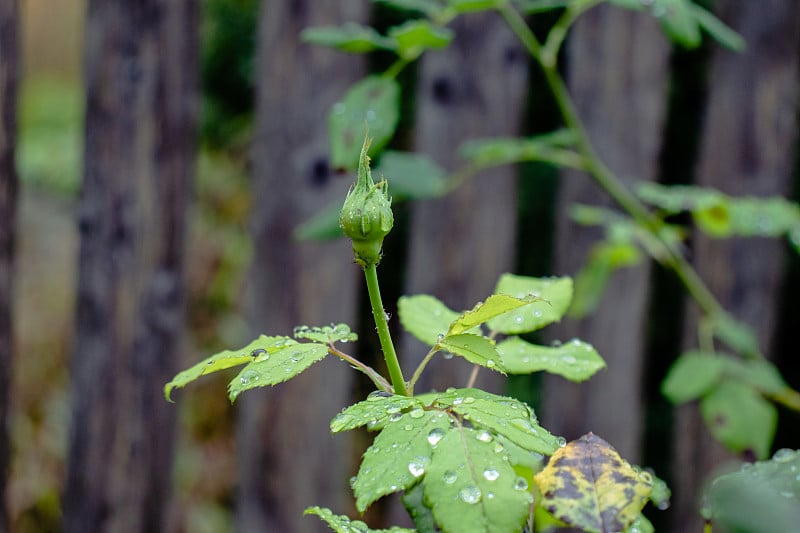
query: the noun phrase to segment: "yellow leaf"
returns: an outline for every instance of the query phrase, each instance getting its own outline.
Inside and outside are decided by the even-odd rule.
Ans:
[[[608,533],[623,531],[637,518],[648,499],[653,486],[653,477],[647,472],[635,470],[604,440],[590,432],[555,452],[546,467],[534,477],[542,497],[540,504],[557,518],[570,525],[592,533]]]

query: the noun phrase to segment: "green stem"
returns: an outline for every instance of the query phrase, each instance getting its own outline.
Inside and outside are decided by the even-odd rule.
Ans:
[[[353,357],[339,350],[334,345],[329,345],[329,353],[343,360],[369,377],[371,381],[375,384],[378,389],[390,392],[392,387],[386,380],[385,378],[372,368]]]
[[[726,312],[688,262],[674,245],[665,241],[658,230],[659,222],[629,189],[627,189],[605,165],[594,150],[565,84],[555,64],[549,64],[540,43],[520,14],[507,3],[498,9],[513,32],[539,64],[544,74],[566,126],[575,133],[577,148],[584,158],[586,172],[638,223],[663,243],[670,254],[664,263],[675,272],[699,307],[708,315],[718,315]]]
[[[378,281],[376,265],[374,263],[364,267],[365,276],[367,285],[372,312],[380,342],[395,394],[407,396],[406,386],[399,363],[389,331],[386,317],[382,302]]]
[[[399,58],[383,72],[381,76],[388,79],[392,79],[396,78],[399,73],[411,62],[408,58]]]
[[[412,392],[416,383],[427,365],[436,353],[440,350],[440,346],[436,343],[429,351],[420,363],[414,372],[409,382],[409,386]]]

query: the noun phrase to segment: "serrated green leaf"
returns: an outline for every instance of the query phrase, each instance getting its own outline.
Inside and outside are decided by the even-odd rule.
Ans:
[[[571,381],[578,382],[584,381],[600,370],[606,367],[606,363],[593,347],[589,344],[576,339],[556,346],[540,346],[529,343],[517,337],[512,337],[501,342],[497,346],[503,365],[508,373],[517,374],[526,374],[539,371],[546,371],[550,373],[559,375]]]
[[[445,170],[425,154],[408,152],[386,151],[382,155],[375,171],[376,175],[382,175],[387,178],[395,201],[410,199],[428,199],[442,196],[447,191],[446,174]]]
[[[493,294],[484,301],[477,304],[472,309],[461,314],[457,319],[453,321],[448,330],[447,335],[457,335],[472,330],[476,327],[494,318],[519,308],[524,307],[532,303],[537,302],[542,306],[549,303],[537,295],[528,294],[523,296],[514,297],[507,294]]]
[[[484,432],[459,426],[449,431],[439,443],[433,454],[432,461],[422,482],[426,500],[431,506],[433,514],[443,531],[479,533],[519,533],[526,518],[533,499],[526,482],[518,477],[508,462],[502,448],[498,449],[490,437]]]
[[[738,471],[726,474],[715,479],[706,491],[704,515],[712,520],[715,526],[720,525],[733,532],[767,533],[796,531],[800,516],[800,452],[787,449],[777,450],[770,461],[760,461],[753,464],[746,464]]]
[[[493,340],[483,336],[471,334],[458,334],[454,335],[447,335],[439,344],[442,350],[446,351],[464,358],[470,362],[501,373],[505,373],[505,369],[496,348]]]
[[[183,387],[189,383],[205,375],[229,368],[246,364],[259,360],[265,356],[271,354],[289,344],[297,344],[287,337],[262,335],[255,340],[239,350],[227,350],[214,355],[179,373],[164,387],[165,398],[170,401],[170,397],[172,390]]]
[[[768,455],[777,424],[777,412],[774,406],[763,398],[752,387],[733,381],[721,383],[701,400],[701,411],[707,426],[714,437],[729,449],[736,452],[752,451],[759,459]]]
[[[725,362],[725,358],[709,354],[693,351],[682,355],[674,362],[661,386],[661,393],[674,404],[678,404],[694,400],[703,396],[716,386],[722,377]]]
[[[305,509],[304,515],[316,515],[329,525],[334,532],[339,533],[415,533],[415,530],[398,527],[393,527],[389,529],[378,529],[380,530],[370,529],[364,522],[357,520],[352,520],[348,517],[344,515],[335,515],[331,510],[315,506]]]
[[[710,12],[699,5],[691,2],[689,5],[693,12],[693,16],[702,29],[723,46],[731,50],[739,52],[743,51],[746,47],[746,43],[742,36],[730,28]]]
[[[392,394],[379,391],[375,391],[368,396],[367,400],[351,405],[333,418],[330,425],[331,431],[335,433],[354,429],[365,425],[370,429],[380,429],[393,418],[399,418],[403,412],[424,404],[419,398]]]
[[[298,240],[316,240],[321,241],[337,239],[344,235],[339,224],[339,217],[342,206],[340,200],[325,207],[310,218],[296,227],[293,232],[293,237]]]
[[[781,393],[789,387],[782,377],[778,369],[771,363],[765,360],[751,360],[743,361],[726,357],[724,360],[724,374],[728,377],[736,380],[742,383],[753,387],[763,394],[769,395]]]
[[[260,356],[257,361],[251,363],[244,367],[238,375],[229,383],[228,390],[230,401],[233,402],[241,392],[251,389],[280,383],[295,377],[316,362],[324,358],[328,352],[328,348],[325,344],[309,343],[297,343],[292,341],[286,343],[285,347],[265,355]]]
[[[607,533],[625,530],[634,522],[648,500],[652,487],[652,475],[646,472],[636,472],[606,441],[590,433],[556,451],[545,468],[534,477],[543,500],[540,504],[559,519],[572,526],[591,533]]]
[[[636,194],[645,202],[671,214],[686,210],[705,209],[723,202],[724,196],[721,192],[713,189],[691,186],[669,186],[648,182],[639,184],[636,188]]]
[[[397,42],[397,51],[400,56],[409,59],[414,59],[427,49],[440,49],[446,47],[451,41],[453,37],[453,32],[447,28],[435,25],[428,21],[419,19],[405,22],[401,25],[390,28],[387,34]]]
[[[349,342],[357,341],[358,337],[357,334],[352,332],[349,326],[343,323],[333,325],[320,327],[298,326],[294,328],[293,335],[296,339],[306,339],[322,343]]]
[[[450,428],[450,416],[440,411],[426,411],[416,406],[411,412],[403,414],[396,420],[386,424],[365,453],[353,486],[357,508],[361,513],[372,503],[383,496],[407,489],[419,481],[431,464],[431,455]]]
[[[573,291],[572,280],[566,277],[560,278],[536,278],[506,274],[502,274],[495,289],[495,294],[506,294],[522,299],[531,296],[544,300],[548,303],[536,302],[491,319],[486,323],[491,330],[506,334],[518,334],[534,331],[552,323],[559,321],[566,312],[572,298]]]
[[[559,446],[559,439],[540,426],[533,412],[527,405],[512,398],[499,396],[476,389],[454,389],[438,395],[436,405],[448,408],[463,416],[476,428],[485,429],[503,436],[524,449],[546,455],[552,454]]]
[[[353,169],[357,168],[361,151],[365,124],[372,139],[369,155],[377,154],[394,134],[399,118],[399,100],[400,88],[395,80],[377,76],[369,76],[356,83],[347,92],[342,101],[334,104],[329,115],[328,126],[331,150],[330,157],[332,167],[338,169]]]
[[[301,32],[301,40],[318,45],[332,47],[346,52],[357,53],[369,52],[377,49],[390,50],[396,50],[396,43],[391,39],[386,38],[370,27],[351,22],[349,22],[341,26],[331,26],[307,28]]]
[[[448,308],[444,303],[432,296],[426,295],[416,295],[414,296],[402,296],[398,301],[398,314],[404,329],[423,342],[430,346],[434,345],[442,339],[447,332],[452,322],[458,318],[458,313]]]

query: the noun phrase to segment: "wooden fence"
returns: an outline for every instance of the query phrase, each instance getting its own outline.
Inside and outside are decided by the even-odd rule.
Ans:
[[[161,531],[186,527],[170,519],[176,407],[163,401],[161,387],[177,369],[200,355],[185,353],[186,218],[197,149],[199,0],[89,1],[86,21],[86,108],[83,185],[76,219],[80,240],[75,336],[71,367],[71,416],[62,500],[63,531]],[[674,51],[650,17],[601,5],[579,20],[568,42],[565,72],[579,112],[600,155],[629,185],[640,180],[708,185],[734,195],[791,195],[796,173],[800,39],[800,4],[792,0],[717,0],[714,11],[748,40],[747,51],[736,54],[711,44],[694,53]],[[252,153],[252,266],[248,284],[248,319],[251,332],[288,332],[295,324],[358,323],[358,273],[343,242],[298,244],[291,236],[295,225],[345,191],[349,183],[327,171],[326,111],[368,68],[363,59],[300,43],[298,33],[307,26],[369,20],[369,2],[273,0],[261,3],[256,60],[256,114]],[[694,405],[671,411],[653,390],[682,345],[693,345],[697,314],[665,290],[675,285],[660,269],[646,265],[616,273],[596,313],[580,321],[566,320],[551,334],[553,339],[581,338],[596,345],[610,369],[581,386],[555,378],[544,380],[541,416],[546,426],[570,439],[592,430],[613,443],[629,460],[657,466],[675,490],[674,505],[661,521],[666,531],[699,531],[696,500],[703,480],[727,455],[710,440]],[[387,245],[405,254],[405,264],[387,255],[383,267],[402,277],[402,293],[432,293],[454,308],[464,308],[490,293],[500,273],[575,275],[597,234],[568,219],[569,204],[610,204],[597,187],[577,171],[562,172],[559,183],[551,266],[545,271],[524,271],[532,238],[518,221],[520,191],[531,190],[511,166],[484,172],[443,199],[417,202],[410,207],[404,240]],[[238,402],[235,521],[237,531],[325,531],[301,512],[311,503],[353,512],[347,480],[353,469],[355,438],[328,434],[328,420],[355,395],[352,374],[337,361],[325,361],[286,385],[245,394]],[[473,137],[523,135],[551,116],[541,110],[542,84],[502,21],[491,15],[474,15],[455,23],[456,40],[446,51],[427,54],[418,65],[412,145],[449,169],[455,167],[460,143]],[[691,237],[691,260],[727,309],[757,330],[763,347],[796,388],[800,383],[793,330],[800,324],[781,288],[798,284],[788,277],[785,245],[761,239],[712,241],[698,234]],[[14,169],[18,15],[16,0],[0,0],[0,492],[9,473],[9,381],[14,360],[11,334],[16,176]],[[452,361],[437,361],[420,390],[465,381],[468,369]],[[402,338],[402,356],[411,361],[423,356],[413,338]],[[504,383],[482,374],[479,385],[501,391]],[[0,505],[0,533],[12,526],[5,505]],[[402,514],[389,504],[374,523]]]

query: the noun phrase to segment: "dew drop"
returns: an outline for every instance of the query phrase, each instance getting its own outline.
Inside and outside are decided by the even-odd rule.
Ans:
[[[558,437],[557,439],[557,443],[559,447],[565,447],[567,443],[566,439],[563,437]]]
[[[378,401],[384,398],[391,397],[392,395],[391,393],[384,391],[373,391],[367,396],[367,400],[370,401]]]
[[[463,403],[468,404],[474,403],[475,402],[475,398],[468,396],[466,398],[465,396]]]
[[[443,333],[439,333],[437,336],[437,342],[441,342],[444,338],[444,334]]]
[[[430,445],[434,447],[438,444],[445,435],[444,429],[439,428],[435,428],[429,432],[427,436],[427,440]]]
[[[482,494],[479,488],[473,485],[470,485],[463,488],[459,491],[459,495],[460,499],[466,503],[471,504],[475,504],[479,502]]]
[[[450,470],[448,470],[443,473],[443,481],[447,484],[454,484],[457,479],[457,475],[454,471]]]
[[[445,360],[450,360],[454,357],[452,353],[450,352],[444,352],[443,351],[442,356]]]
[[[268,358],[267,351],[268,350],[261,348],[257,348],[259,349],[254,349],[250,354],[251,357],[254,358],[261,356],[266,356],[265,359]]]
[[[487,492],[486,496],[488,500],[489,499],[493,499],[495,496],[496,495],[492,492]]]
[[[483,476],[486,480],[490,481],[494,481],[498,478],[500,474],[497,470],[493,468],[490,468],[483,471]]]
[[[455,406],[459,405],[463,402],[463,398],[461,397],[456,397],[453,401],[453,405]]]
[[[790,449],[783,448],[776,451],[772,457],[773,460],[777,462],[783,463],[791,461],[794,457],[796,452]]]
[[[524,478],[520,477],[519,477],[515,480],[513,487],[516,491],[517,490],[523,491],[528,489],[528,483]]]
[[[357,481],[357,477],[356,476],[352,476],[349,481],[350,487],[353,488],[354,488]]]
[[[418,419],[423,417],[425,413],[423,409],[420,407],[416,407],[411,411],[410,411],[409,415],[411,418]]]
[[[493,360],[490,359],[486,361],[486,367],[489,368],[493,368],[496,366],[496,362]]]
[[[533,311],[533,316],[537,318],[540,318],[542,315],[542,311],[537,309]]]
[[[390,406],[386,408],[386,413],[390,415],[393,414],[400,412],[401,409],[397,406]]]
[[[406,424],[403,429],[406,431],[411,431],[413,428],[414,427],[410,424]]]
[[[519,315],[518,315],[514,317],[514,322],[517,324],[522,324],[523,320],[523,317]]]
[[[559,340],[554,340],[553,342],[552,340],[551,346],[556,347],[560,347],[562,344],[563,343]]]
[[[495,445],[494,450],[495,453],[500,453],[504,451],[504,446],[499,442],[498,441]]]
[[[247,385],[250,383],[259,379],[259,375],[255,371],[249,370],[242,373],[240,377],[240,381],[242,385]]]
[[[430,458],[422,456],[418,456],[413,459],[408,465],[408,469],[411,474],[416,478],[417,478],[423,475],[427,466],[430,462]]]
[[[479,441],[487,443],[492,441],[492,436],[490,432],[486,430],[481,430],[477,435],[476,437]]]

